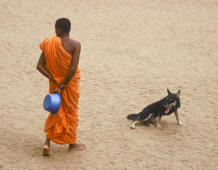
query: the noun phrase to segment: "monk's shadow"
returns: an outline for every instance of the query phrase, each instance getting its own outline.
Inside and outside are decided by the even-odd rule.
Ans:
[[[42,149],[44,142],[44,137],[43,133],[41,138],[39,135],[29,134],[30,131],[21,131],[17,130],[16,134],[14,130],[15,129],[8,129],[7,134],[4,138],[4,142],[8,144],[3,146],[5,150],[7,150],[12,155],[9,157],[19,160],[23,157],[30,159],[39,160],[43,162],[46,161],[51,160],[55,158],[55,161],[61,162],[65,160],[68,157],[73,160],[74,159],[73,157],[74,153],[68,151],[68,145],[59,145],[52,142],[51,143],[51,155],[47,157],[43,156],[42,153]],[[16,153],[16,155],[13,154]]]

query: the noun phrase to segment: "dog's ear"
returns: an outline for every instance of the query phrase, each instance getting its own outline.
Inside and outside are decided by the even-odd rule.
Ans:
[[[176,95],[179,99],[180,95],[180,91],[181,93],[180,89],[176,94]]]
[[[169,89],[167,88],[168,95],[172,94],[171,93]]]

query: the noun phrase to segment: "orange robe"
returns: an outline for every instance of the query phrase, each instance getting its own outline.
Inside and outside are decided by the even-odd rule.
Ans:
[[[78,103],[80,91],[80,84],[79,86],[80,78],[80,71],[78,67],[73,77],[68,83],[66,88],[61,92],[61,99],[62,99],[60,108],[58,112],[54,115],[50,113],[47,119],[45,124],[44,131],[47,132],[47,138],[58,144],[76,144],[76,134],[78,123]],[[71,62],[72,56],[63,48],[61,39],[55,36],[49,39],[45,39],[40,45],[41,50],[43,51],[46,57],[46,66],[49,71],[52,75],[58,84],[62,82],[69,70]],[[56,86],[50,79],[49,82],[49,93],[53,93]]]

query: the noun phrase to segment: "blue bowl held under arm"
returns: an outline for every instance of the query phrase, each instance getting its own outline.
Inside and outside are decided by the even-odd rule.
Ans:
[[[45,110],[51,112],[52,114],[56,114],[58,111],[60,107],[61,103],[61,95],[58,93],[54,93],[50,94],[47,94],[49,95],[45,96],[43,104]]]

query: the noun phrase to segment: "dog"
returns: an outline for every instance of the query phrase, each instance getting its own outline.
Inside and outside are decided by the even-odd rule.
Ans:
[[[167,89],[168,95],[164,98],[156,102],[145,107],[142,111],[137,114],[130,114],[126,117],[129,119],[135,121],[131,124],[130,128],[134,129],[136,124],[136,123],[141,122],[145,124],[149,125],[149,123],[156,123],[156,127],[158,128],[162,128],[161,127],[160,121],[162,116],[169,115],[173,113],[174,111],[178,126],[179,125],[183,125],[183,123],[179,121],[178,111],[177,111],[180,107],[181,106],[180,101],[180,90],[176,93],[171,93],[169,89]]]

